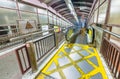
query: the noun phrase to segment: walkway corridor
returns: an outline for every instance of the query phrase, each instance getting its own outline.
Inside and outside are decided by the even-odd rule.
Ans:
[[[51,60],[46,65],[42,70],[41,72],[51,76],[52,77],[54,77],[56,79],[108,79],[106,75],[106,73],[103,67],[102,63],[98,54],[98,53],[95,48],[90,47],[87,45],[83,45],[75,43],[76,44],[65,44],[59,49]],[[36,78],[37,79],[51,79],[46,77],[48,76],[44,76],[40,72]]]

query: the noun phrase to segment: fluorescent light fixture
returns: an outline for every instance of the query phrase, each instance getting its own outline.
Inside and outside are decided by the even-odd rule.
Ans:
[[[91,9],[88,7],[80,6],[80,8],[79,6],[80,10],[87,9]]]
[[[70,10],[72,14],[73,14],[75,19],[76,19],[77,23],[79,23],[79,21],[77,17],[77,15],[74,9],[74,7],[71,1],[72,0],[65,0],[67,6]]]
[[[68,7],[72,12],[73,10],[73,9],[70,3],[69,2]]]

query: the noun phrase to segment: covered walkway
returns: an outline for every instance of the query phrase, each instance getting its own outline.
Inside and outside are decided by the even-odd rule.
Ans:
[[[108,79],[105,71],[99,56],[98,53],[95,48],[91,47],[90,47],[87,45],[76,44],[78,43],[74,44],[65,44],[57,51],[55,55],[47,64],[42,70],[41,72],[51,76],[55,78],[56,79]],[[45,76],[40,73],[36,78],[37,79],[48,79]]]
[[[100,56],[99,56],[97,51],[96,48],[90,47],[87,45],[87,40],[86,35],[79,34],[79,36],[78,34],[75,40],[71,40],[73,41],[71,42],[75,41],[73,42],[75,43],[67,43],[67,42],[62,45],[61,48],[59,48],[55,55],[54,55],[46,65],[40,72],[36,77],[35,79],[51,79],[46,77],[50,76],[48,77],[53,77],[52,79],[82,79],[108,79],[107,75],[101,61]],[[45,74],[42,74],[43,73]]]

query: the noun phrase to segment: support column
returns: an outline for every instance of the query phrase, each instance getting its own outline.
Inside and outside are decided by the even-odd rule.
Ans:
[[[56,48],[58,48],[58,43],[59,45],[58,40],[58,35],[56,31],[55,34],[55,40]]]
[[[29,56],[31,68],[32,68],[32,72],[36,72],[38,70],[37,63],[35,56],[35,54],[34,47],[32,46],[34,46],[32,42],[30,42],[26,43],[26,44]]]

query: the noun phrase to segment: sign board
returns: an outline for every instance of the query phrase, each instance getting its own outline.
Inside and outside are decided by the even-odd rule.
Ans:
[[[49,29],[49,26],[47,25],[42,25],[41,28],[42,26],[42,31],[46,31],[46,32],[43,32],[43,35],[49,34],[49,31],[47,31]]]
[[[22,33],[27,33],[32,32],[38,30],[36,28],[36,24],[35,20],[18,20],[18,28],[21,34]]]
[[[61,30],[59,26],[54,26],[55,31],[54,29],[55,32],[60,32]]]

